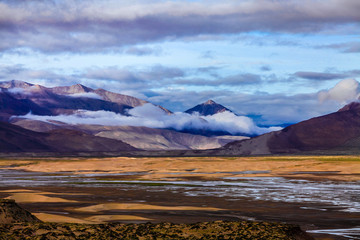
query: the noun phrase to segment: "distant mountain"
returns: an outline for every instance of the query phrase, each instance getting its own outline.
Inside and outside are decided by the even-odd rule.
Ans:
[[[143,105],[149,102],[131,96],[110,92],[103,89],[97,89],[95,90],[80,84],[75,84],[77,85],[67,86],[63,86],[51,88],[51,92],[61,95],[67,95],[77,97],[75,96],[82,97],[86,97],[86,96],[90,97],[92,95],[86,95],[86,93],[93,93],[93,97],[96,97],[97,94],[100,99],[110,102],[116,103],[122,105],[133,107],[135,107]]]
[[[78,84],[72,86],[48,88],[43,86],[24,82],[22,81],[13,80],[6,82],[0,82],[0,88],[2,89],[0,97],[0,101],[5,102],[2,106],[0,117],[4,120],[9,115],[23,115],[31,111],[33,114],[40,115],[48,115],[71,114],[80,109],[84,110],[95,111],[102,110],[107,111],[111,111],[116,113],[127,114],[127,110],[144,104],[149,102],[132,97],[107,91],[103,89],[98,89],[94,90],[85,86]],[[161,107],[166,113],[171,113],[170,111]]]
[[[32,101],[28,99],[19,99],[14,97],[11,93],[4,91],[0,91],[0,121],[6,121],[13,115],[24,115],[30,112],[30,111],[38,115],[50,115],[51,111],[45,108],[43,108]]]
[[[93,111],[105,111],[130,116],[129,110],[136,107],[151,103],[137,98],[100,89],[93,89],[80,84],[69,86],[62,86],[50,88],[17,80],[0,82],[0,121],[13,123],[26,129],[19,129],[10,124],[8,129],[3,131],[2,145],[0,145],[0,152],[13,151],[89,151],[119,151],[123,149],[130,149],[125,146],[132,146],[136,148],[150,150],[164,150],[211,149],[218,148],[234,140],[233,138],[212,137],[222,135],[232,135],[225,131],[213,131],[190,124],[184,128],[182,132],[171,129],[154,129],[145,127],[89,125],[73,125],[60,122],[45,120],[45,122],[21,118],[30,112],[34,115],[48,116],[67,115],[76,115],[75,117],[81,118],[81,110]],[[207,115],[231,110],[210,100],[203,104],[199,105],[202,109],[195,107],[200,114]],[[169,116],[172,112],[160,106],[152,104],[160,109]],[[11,141],[5,137],[9,135],[14,136]],[[163,115],[155,110],[155,114]],[[205,118],[199,120],[206,122]],[[23,131],[27,129],[32,132]],[[236,137],[237,140],[243,137]],[[102,112],[96,114],[104,114]]]
[[[0,152],[109,152],[132,151],[137,150],[137,149],[119,140],[110,139],[91,135],[83,132],[73,130],[63,129],[54,130],[46,133],[35,132],[9,123],[0,122]]]
[[[215,114],[227,111],[232,112],[232,111],[222,105],[221,105],[217,103],[212,100],[209,100],[205,102],[187,110],[186,109],[185,113],[193,114],[191,113],[198,112],[200,115],[205,116],[213,115]]]
[[[310,119],[287,127],[280,131],[272,132],[247,140],[232,142],[223,147],[220,151],[222,153],[240,155],[269,154],[292,153],[312,151],[334,150],[339,151],[346,149],[349,151],[357,151],[360,147],[360,103],[354,102],[344,107],[338,111],[330,114]]]
[[[246,137],[228,136],[221,136],[216,138],[190,134],[164,129],[154,129],[145,127],[123,126],[113,126],[91,125],[87,125],[83,124],[79,125],[71,125],[57,122],[53,123],[27,119],[13,119],[12,123],[27,129],[39,132],[46,132],[58,129],[70,129],[84,132],[93,135],[113,139],[120,140],[136,148],[146,150],[165,150],[169,149],[174,150],[197,149],[211,149],[218,148],[226,144],[235,140],[246,139]]]

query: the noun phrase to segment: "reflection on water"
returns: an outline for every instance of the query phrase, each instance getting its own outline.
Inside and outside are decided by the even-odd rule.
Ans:
[[[317,203],[323,206],[317,210],[325,211],[327,206],[330,208],[336,207],[339,211],[352,212],[360,212],[360,181],[349,182],[331,181],[314,181],[294,179],[288,179],[280,177],[225,177],[218,181],[152,181],[130,180],[123,181],[119,180],[109,180],[105,178],[98,180],[94,177],[104,176],[144,175],[144,172],[111,173],[72,174],[71,172],[53,173],[40,173],[0,169],[0,177],[2,186],[19,186],[23,187],[49,185],[74,185],[81,184],[89,187],[94,186],[113,187],[118,184],[128,188],[147,188],[154,191],[163,190],[175,190],[182,189],[184,194],[190,196],[217,196],[227,198],[233,200],[242,198],[267,201],[299,203]]]
[[[360,239],[360,227],[355,227],[357,228],[339,229],[333,229],[317,230],[313,230],[307,231],[310,233],[325,234],[329,234],[344,237],[346,237],[350,239]]]

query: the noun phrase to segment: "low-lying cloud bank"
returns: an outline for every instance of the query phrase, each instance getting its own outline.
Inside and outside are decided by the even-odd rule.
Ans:
[[[188,129],[195,130],[225,131],[235,135],[241,134],[254,135],[259,135],[264,133],[282,129],[278,127],[263,128],[256,126],[252,119],[242,116],[238,116],[228,111],[209,116],[204,117],[197,114],[189,114],[180,112],[169,115],[159,108],[151,104],[145,104],[145,105],[134,108],[129,111],[130,116],[123,115],[108,111],[96,111],[78,110],[75,114],[71,115],[45,116],[34,115],[30,113],[22,117],[35,120],[46,121],[51,121],[51,120],[63,122],[70,124],[95,124],[115,126],[141,126],[153,128],[170,128],[178,130],[184,130]]]

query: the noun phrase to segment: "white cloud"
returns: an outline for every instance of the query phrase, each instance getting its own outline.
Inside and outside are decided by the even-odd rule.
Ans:
[[[85,92],[83,93],[76,93],[67,95],[67,96],[76,98],[83,97],[87,98],[100,99],[102,100],[103,98],[99,95],[95,93],[91,92]]]
[[[9,88],[8,91],[9,92],[13,94],[29,94],[29,91],[25,90],[27,89],[21,88]]]
[[[74,115],[42,116],[34,115],[30,113],[22,117],[43,121],[55,120],[71,124],[96,124],[116,126],[144,126],[152,128],[172,128],[177,130],[192,129],[198,130],[202,129],[216,131],[226,131],[232,134],[262,134],[271,131],[278,130],[281,128],[261,128],[255,125],[253,121],[249,118],[241,116],[237,116],[230,112],[224,112],[213,115],[214,116],[200,117],[198,114],[176,113],[169,115],[159,108],[151,104],[145,104],[145,105],[134,108],[128,111],[131,116],[127,116],[107,111],[93,111],[79,110]]]
[[[253,134],[262,134],[267,132],[272,131],[280,130],[281,128],[277,127],[263,128],[256,126],[252,119],[249,118],[244,116],[238,116],[231,112],[227,111],[213,115],[204,117],[209,123],[211,127],[216,129],[216,128],[223,129],[231,133],[232,134],[236,134],[240,132],[248,133]]]
[[[360,89],[359,82],[354,79],[346,79],[339,82],[332,88],[328,90],[320,91],[318,94],[318,98],[321,103],[325,102],[330,100],[338,102],[342,104],[345,104],[352,101],[358,100],[358,99],[360,95]]]

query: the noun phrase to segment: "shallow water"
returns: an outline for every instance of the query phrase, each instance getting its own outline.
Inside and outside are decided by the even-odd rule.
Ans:
[[[339,236],[344,237],[351,239],[360,239],[360,227],[355,227],[357,228],[338,229],[330,229],[318,230],[314,230],[306,231],[310,233],[323,234],[327,234]]]
[[[169,190],[182,188],[185,195],[194,196],[217,196],[231,199],[244,198],[267,201],[305,203],[319,203],[330,208],[334,207],[340,211],[351,212],[360,212],[360,181],[347,182],[335,181],[314,181],[294,179],[288,179],[280,177],[225,177],[217,181],[170,181],[166,180],[160,181],[122,180],[108,180],[105,178],[101,180],[94,179],[94,177],[109,176],[143,175],[145,172],[112,173],[72,174],[71,172],[53,173],[45,173],[0,169],[0,177],[2,186],[18,186],[25,187],[47,185],[63,185],[67,186],[72,185],[84,184],[90,186],[94,185],[103,187],[120,184],[138,188],[149,188],[155,190],[159,188]],[[320,210],[326,210],[326,207],[319,209]]]
[[[290,179],[279,177],[225,177],[216,181],[197,181],[183,180],[177,181],[171,180],[153,181],[131,180],[117,180],[102,178],[99,180],[95,177],[112,176],[127,176],[150,174],[143,172],[113,173],[100,172],[96,173],[73,174],[72,172],[50,173],[29,172],[6,169],[0,169],[1,186],[6,187],[62,186],[101,187],[119,187],[124,190],[129,189],[141,189],[154,192],[167,190],[188,196],[216,196],[234,201],[244,199],[276,202],[299,203],[303,205],[301,209],[310,209],[318,211],[360,212],[360,181],[347,182],[339,181],[315,181],[296,179]],[[360,239],[360,227],[349,229],[339,229],[315,230],[311,233],[323,233],[355,239]]]

